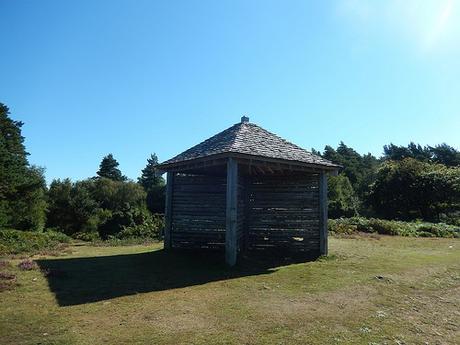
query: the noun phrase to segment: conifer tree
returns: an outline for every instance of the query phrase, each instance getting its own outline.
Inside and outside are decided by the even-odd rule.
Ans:
[[[27,158],[27,154],[24,144],[24,138],[21,133],[22,122],[12,120],[9,116],[10,112],[7,106],[0,102],[0,227],[8,227],[27,230],[39,230],[43,228],[46,204],[44,200],[44,192],[45,184],[43,174],[43,169],[35,167],[30,167]]]
[[[139,184],[143,186],[146,191],[150,190],[153,187],[161,185],[164,185],[164,179],[160,176],[158,174],[156,167],[158,164],[158,158],[154,152],[147,160],[147,165],[142,171],[141,175],[138,179]]]
[[[149,210],[153,213],[164,213],[165,197],[165,182],[162,176],[158,174],[156,167],[158,163],[158,158],[154,152],[147,160],[147,165],[142,171],[141,175],[138,179],[138,183],[143,186],[144,189],[147,193],[147,206]]]
[[[1,103],[0,104],[0,200],[5,201],[6,202],[8,195],[14,192],[16,187],[28,164],[26,156],[27,154],[23,143],[24,139],[21,135],[22,122],[12,120],[9,116],[9,110],[7,106]]]
[[[100,164],[99,169],[97,172],[97,176],[107,178],[116,181],[124,181],[128,178],[124,177],[121,172],[118,168],[119,164],[112,154],[110,153],[102,159],[101,163]]]

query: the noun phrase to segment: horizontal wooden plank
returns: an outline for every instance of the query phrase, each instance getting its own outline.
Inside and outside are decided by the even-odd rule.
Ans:
[[[319,238],[315,239],[309,239],[311,238],[300,240],[298,240],[291,237],[288,237],[283,239],[267,238],[249,238],[248,241],[250,245],[265,244],[287,244],[303,246],[306,245],[312,245],[318,244],[319,246]]]
[[[187,204],[183,203],[181,204],[173,203],[172,205],[176,207],[177,211],[179,209],[186,211],[184,210],[192,209],[197,211],[198,212],[202,211],[209,210],[208,214],[211,214],[211,209],[214,212],[225,209],[224,208],[224,204],[220,203],[210,203],[205,202],[201,203],[191,203]]]
[[[272,229],[266,228],[253,228],[248,229],[247,233],[250,237],[251,235],[268,236],[303,236],[308,235],[319,236],[319,228],[301,229],[282,229],[270,228]]]
[[[174,221],[179,221],[177,222],[183,221],[187,222],[206,221],[217,221],[221,220],[226,217],[225,216],[218,214],[202,214],[198,213],[191,216],[190,216],[183,214],[178,214],[174,217]]]
[[[225,243],[217,243],[209,242],[211,243],[193,242],[185,242],[187,241],[180,242],[175,241],[177,242],[173,243],[173,248],[194,249],[224,249],[225,245]]]
[[[175,206],[177,211],[178,210],[195,210],[198,212],[202,211],[206,211],[210,214],[212,214],[212,212],[220,211],[224,209],[223,204],[219,204],[205,203],[197,204],[193,203],[189,204],[179,204],[173,203],[173,206]]]
[[[177,233],[194,233],[201,234],[199,233],[219,232],[225,232],[225,226],[223,227],[216,226],[208,227],[203,227],[195,226],[197,227],[183,226],[173,226],[172,231],[172,232]]]
[[[292,216],[286,215],[281,215],[276,212],[267,212],[264,214],[261,213],[257,214],[252,214],[248,217],[254,222],[269,222],[278,221],[295,222],[307,224],[319,224],[319,219],[310,213],[308,214],[303,214],[301,213],[297,215]]]
[[[225,237],[225,231],[217,231],[189,232],[178,232],[174,231],[172,234],[173,237],[178,239],[181,238],[195,238],[214,239],[221,239]]]
[[[271,222],[268,221],[264,222],[258,221],[259,222],[254,222],[250,223],[249,228],[250,230],[255,229],[263,228],[286,229],[306,229],[304,230],[310,229],[315,231],[319,231],[319,225],[317,224],[311,224],[292,221],[286,222],[273,221]]]

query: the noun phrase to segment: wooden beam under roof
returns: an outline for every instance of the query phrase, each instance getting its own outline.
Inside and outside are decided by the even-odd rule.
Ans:
[[[231,157],[238,161],[239,164],[254,165],[268,165],[282,169],[311,172],[315,172],[326,171],[335,172],[341,167],[337,166],[328,166],[317,164],[307,163],[296,161],[285,160],[247,154],[228,152],[230,153],[225,153],[208,156],[164,165],[160,164],[157,166],[160,171],[169,171],[180,172],[186,170],[201,168],[218,165],[225,165],[228,158]]]

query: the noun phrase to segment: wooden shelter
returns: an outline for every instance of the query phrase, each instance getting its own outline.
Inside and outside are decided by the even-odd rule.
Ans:
[[[256,250],[279,249],[303,253],[310,256],[327,255],[327,173],[336,173],[339,166],[307,151],[250,122],[248,117],[242,117],[240,122],[178,155],[158,165],[159,170],[167,173],[166,207],[165,214],[165,248],[225,249],[226,262],[231,266],[236,263],[238,252],[245,250]]]

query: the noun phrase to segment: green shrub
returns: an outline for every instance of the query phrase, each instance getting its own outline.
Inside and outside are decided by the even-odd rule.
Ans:
[[[69,243],[71,239],[64,234],[53,231],[39,232],[22,231],[9,229],[0,230],[0,255],[27,253],[35,253],[46,250],[52,250],[57,248],[61,243]]]
[[[459,237],[459,234],[458,229],[460,229],[460,226],[457,226],[449,225],[441,223],[437,224],[429,223],[419,223],[417,227],[417,231],[419,234],[422,233],[430,234],[432,238],[433,237]],[[457,228],[457,232],[456,233],[452,230],[456,228]]]
[[[126,227],[143,224],[143,213],[147,212],[146,203],[146,194],[141,185],[133,182],[116,181],[104,178],[82,180],[74,183],[68,179],[62,180],[55,180],[51,183],[48,193],[49,205],[47,215],[47,227],[54,227],[70,236],[84,240],[98,239],[94,233],[98,232],[101,238],[106,239],[110,236],[115,236]],[[88,233],[88,235],[81,234]]]
[[[47,229],[46,231],[42,233],[45,236],[52,242],[66,243],[70,243],[71,239],[72,238],[68,236],[61,232],[56,231],[52,229]]]
[[[387,221],[389,220],[374,219],[370,218],[368,222],[368,227],[373,230],[370,232],[377,232],[378,234],[387,235],[398,235],[402,234],[400,223],[399,225],[398,222]]]
[[[330,233],[343,234],[352,234],[353,232],[376,233],[384,235],[393,235],[419,237],[460,237],[460,227],[443,223],[411,222],[396,221],[372,218],[354,217],[350,218],[342,218],[328,221],[328,226]]]
[[[72,235],[73,238],[78,240],[91,242],[94,241],[100,240],[100,237],[98,232],[79,232]]]
[[[125,209],[119,210],[112,212],[110,217],[102,224],[99,226],[98,230],[99,234],[102,239],[107,239],[110,237],[116,237],[122,232],[129,228],[143,227],[145,225],[147,228],[151,222],[152,216],[149,211],[145,208],[131,207],[126,207]]]
[[[150,239],[159,240],[162,234],[164,226],[164,220],[162,215],[153,215],[147,214],[145,218],[141,224],[136,224],[131,226],[125,227],[116,235],[116,238],[121,239],[135,238],[144,239]]]
[[[421,231],[422,232],[418,232],[418,236],[421,237],[435,237],[435,235],[429,232]]]
[[[340,219],[338,220],[331,219],[328,223],[329,231],[333,232],[337,234],[342,234],[349,235],[353,233],[358,231],[357,229],[357,225],[353,224],[346,223],[341,221]]]

